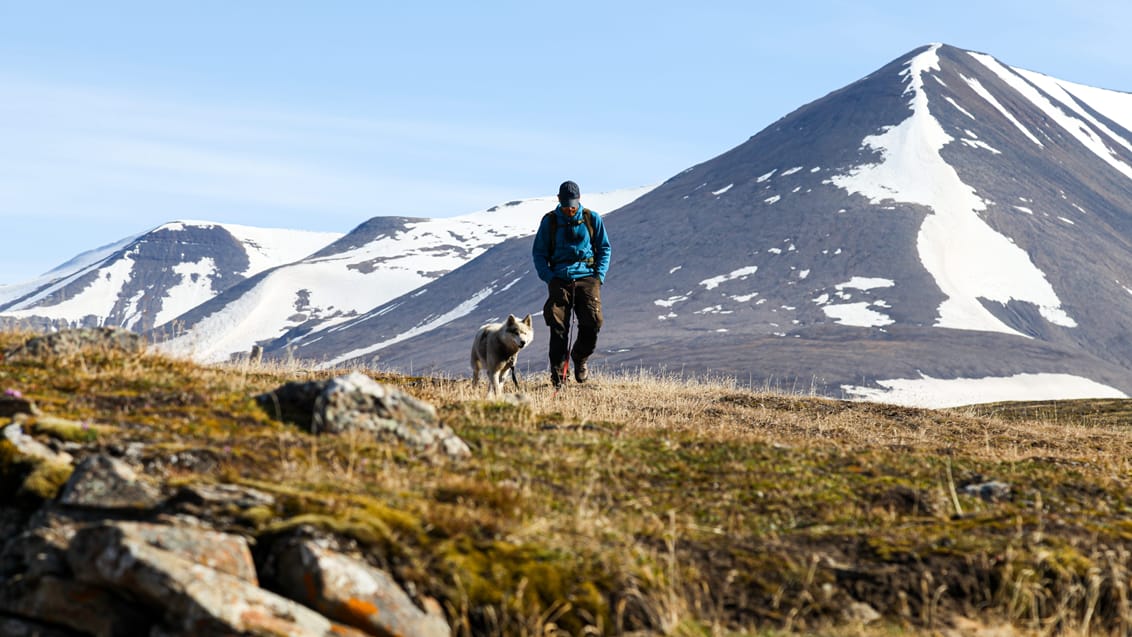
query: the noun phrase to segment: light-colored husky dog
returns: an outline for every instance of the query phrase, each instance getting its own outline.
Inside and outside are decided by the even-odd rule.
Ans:
[[[489,382],[489,394],[498,394],[501,390],[506,372],[510,369],[513,382],[518,390],[515,368],[516,359],[518,352],[533,341],[532,315],[528,314],[522,321],[511,314],[504,323],[490,323],[481,327],[475,336],[471,352],[472,380],[473,385],[477,385],[481,366],[486,370]]]

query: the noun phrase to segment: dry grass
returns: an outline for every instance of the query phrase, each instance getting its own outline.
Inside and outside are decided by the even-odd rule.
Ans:
[[[401,580],[442,600],[458,634],[522,635],[616,633],[703,635],[806,633],[836,635],[925,634],[1127,634],[1131,632],[1132,514],[1130,401],[1089,401],[926,410],[745,390],[725,380],[649,375],[605,377],[554,394],[541,378],[528,378],[518,400],[486,400],[486,387],[473,388],[466,380],[370,374],[431,402],[475,451],[470,462],[435,461],[358,436],[315,437],[269,419],[250,398],[283,382],[332,374],[240,364],[206,367],[155,356],[129,357],[109,352],[86,352],[73,358],[0,366],[0,385],[34,398],[49,414],[92,424],[97,446],[142,441],[162,455],[177,454],[189,460],[162,470],[171,481],[235,481],[275,492],[278,505],[244,511],[233,530],[257,536],[308,523],[354,539]],[[1009,485],[1009,495],[989,502],[963,488],[993,481]],[[884,616],[867,626],[851,613],[863,602]],[[44,426],[39,434],[82,439],[65,427]],[[24,336],[6,333],[0,341],[5,349]]]

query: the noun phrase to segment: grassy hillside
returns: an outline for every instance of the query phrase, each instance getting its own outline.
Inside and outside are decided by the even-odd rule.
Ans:
[[[1132,401],[1077,401],[927,410],[753,392],[722,382],[678,380],[651,376],[607,378],[553,395],[540,377],[527,383],[523,401],[494,401],[465,381],[369,374],[431,402],[475,451],[472,460],[452,462],[416,456],[406,448],[377,444],[363,435],[314,436],[269,418],[251,397],[288,381],[328,376],[296,370],[197,365],[167,358],[88,349],[79,355],[0,364],[0,390],[32,398],[44,413],[80,423],[73,427],[42,417],[31,428],[35,434],[108,449],[139,443],[146,468],[172,485],[200,482],[238,483],[274,493],[277,505],[246,510],[215,524],[254,538],[306,523],[360,543],[410,589],[437,597],[459,634],[572,634],[619,633],[709,635],[786,633],[859,634],[971,634],[981,631],[1132,633],[1132,419]],[[21,506],[52,495],[62,477],[47,473],[38,483],[18,485]],[[0,349],[20,344],[27,335],[0,334]],[[870,607],[883,617],[866,624]]]

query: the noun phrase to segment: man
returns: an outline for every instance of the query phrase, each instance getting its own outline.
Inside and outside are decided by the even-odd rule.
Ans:
[[[598,333],[603,323],[600,292],[610,261],[610,246],[600,214],[581,207],[579,186],[571,180],[561,184],[558,194],[559,205],[543,217],[533,243],[532,255],[539,278],[548,284],[548,297],[543,309],[544,319],[550,331],[549,356],[552,384],[558,389],[565,380],[568,358],[573,360],[575,381],[583,384],[588,378],[588,359],[595,349]],[[572,312],[576,318],[578,328],[576,340],[571,350],[568,343]]]

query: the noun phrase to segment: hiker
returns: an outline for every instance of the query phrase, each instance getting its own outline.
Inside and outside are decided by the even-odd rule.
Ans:
[[[533,243],[532,255],[539,278],[548,284],[548,297],[543,309],[544,319],[550,331],[549,359],[552,384],[557,390],[567,378],[570,359],[574,365],[574,379],[583,384],[588,378],[588,359],[595,349],[598,333],[603,323],[600,293],[609,265],[611,249],[600,214],[581,206],[579,187],[574,181],[561,183],[558,194],[559,205],[543,217]],[[568,341],[572,311],[577,320],[577,337],[571,348]]]

